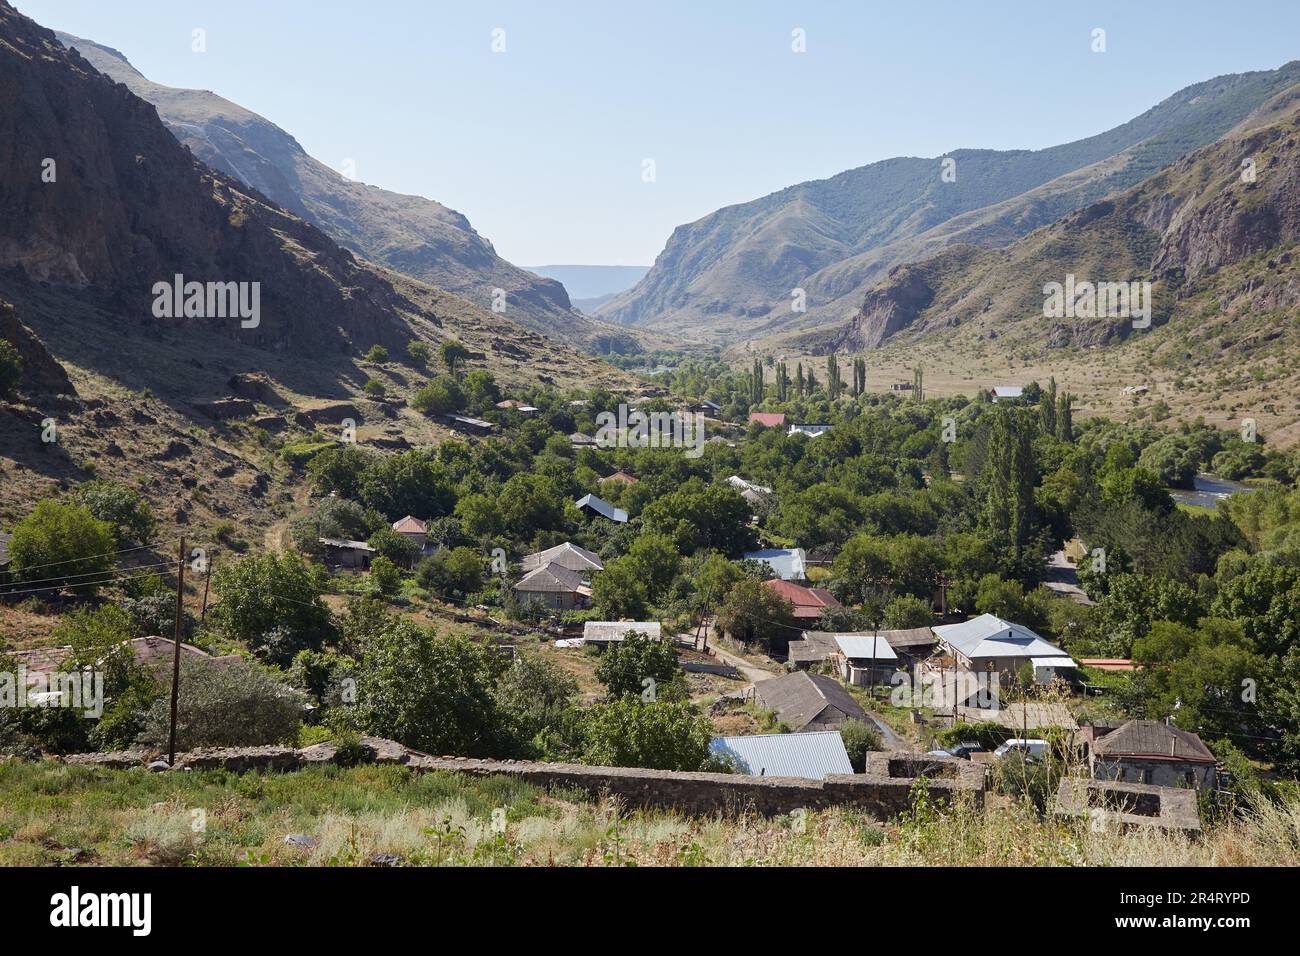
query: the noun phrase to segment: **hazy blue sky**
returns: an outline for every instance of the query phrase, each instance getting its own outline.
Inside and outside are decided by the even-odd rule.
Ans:
[[[418,0],[13,0],[38,22],[116,47],[155,82],[210,89],[265,116],[291,132],[310,153],[333,167],[354,159],[357,178],[386,188],[431,197],[463,212],[503,256],[517,263],[651,263],[676,225],[786,186],[896,155],[936,156],[960,147],[1040,148],[1102,131],[1136,116],[1183,86],[1224,73],[1273,68],[1300,55],[1300,1],[1234,3],[1169,0],[1081,3],[918,0],[914,2],[619,2],[422,2]],[[1091,52],[1091,32],[1106,29],[1106,53]],[[793,29],[806,31],[807,53],[791,52]],[[192,52],[191,33],[206,29],[207,53]],[[505,53],[492,53],[492,30],[505,30]],[[656,163],[656,183],[641,181],[645,158]]]

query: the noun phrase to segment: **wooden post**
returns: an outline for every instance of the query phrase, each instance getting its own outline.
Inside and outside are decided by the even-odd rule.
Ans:
[[[182,610],[185,557],[185,542],[182,536],[180,543],[178,557],[178,573],[176,599],[172,683],[170,702],[170,721],[168,766],[174,766],[176,746],[176,733],[180,661]]]

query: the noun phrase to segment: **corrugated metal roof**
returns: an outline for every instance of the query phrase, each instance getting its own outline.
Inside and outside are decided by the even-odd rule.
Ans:
[[[1065,657],[1064,651],[1048,642],[1027,627],[1007,621],[989,613],[957,624],[937,626],[931,629],[943,640],[968,658]]]
[[[744,553],[744,559],[757,561],[767,564],[780,579],[787,581],[803,580],[806,576],[806,555],[803,549],[765,549]]]
[[[625,510],[615,507],[593,494],[587,494],[575,502],[575,506],[579,509],[589,508],[610,520],[620,523],[628,522],[628,514]]]
[[[723,737],[714,738],[709,746],[713,753],[733,758],[741,772],[754,775],[798,777],[812,779],[822,779],[829,774],[852,774],[853,770],[839,731],[819,731],[802,733]]]
[[[852,633],[854,634],[838,634],[835,639],[840,651],[847,659],[866,659],[892,661],[898,659],[897,655],[884,637],[879,635]]]

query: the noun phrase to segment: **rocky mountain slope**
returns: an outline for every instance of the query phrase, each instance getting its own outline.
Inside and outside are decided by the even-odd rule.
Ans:
[[[572,306],[563,284],[517,267],[499,257],[488,240],[478,234],[463,214],[423,197],[395,193],[350,179],[307,154],[289,133],[264,118],[209,91],[173,88],[152,82],[137,71],[121,52],[84,39],[58,32],[59,40],[85,57],[90,64],[154,106],[172,134],[207,165],[252,188],[301,219],[313,223],[342,247],[370,260],[459,295],[483,308],[492,308],[494,289],[505,290],[506,317],[561,341],[601,353],[637,351],[637,336],[615,326],[593,321]]]
[[[999,247],[1113,192],[1133,186],[1181,156],[1222,136],[1269,98],[1300,80],[1300,62],[1276,70],[1219,77],[1184,89],[1142,115],[1108,132],[1040,151],[958,150],[949,154],[953,181],[944,181],[941,158],[897,158],[854,169],[825,180],[800,184],[751,202],[729,207],[676,229],[648,275],[637,286],[600,307],[595,314],[614,321],[658,330],[685,330],[712,341],[734,342],[843,320],[856,312],[867,289],[900,263],[917,261],[957,242]],[[807,312],[792,311],[792,289],[806,292]]]
[[[231,516],[255,523],[275,518],[266,501],[286,474],[279,446],[336,435],[344,417],[358,422],[357,441],[383,447],[411,447],[440,440],[446,429],[410,409],[405,401],[432,373],[405,360],[408,342],[459,340],[471,350],[467,366],[486,368],[505,386],[541,383],[626,389],[636,383],[623,373],[453,294],[357,258],[319,230],[252,189],[199,162],[164,126],[155,109],[0,0],[0,303],[0,331],[22,354],[25,374],[18,401],[0,404],[0,518],[11,519],[42,496],[104,470],[146,488],[165,517],[190,524]],[[228,315],[158,316],[155,286],[177,276],[206,283],[258,283],[260,305],[256,325]],[[373,344],[387,347],[393,361],[372,364],[361,357]],[[50,418],[59,426],[57,442],[41,441],[41,423]],[[386,386],[380,398],[362,391],[370,378]]]
[[[781,354],[876,353],[876,358],[910,356],[911,362],[1003,370],[995,374],[1023,381],[1012,369],[1049,363],[1081,384],[1108,370],[1110,384],[1150,384],[1150,398],[1167,402],[1185,417],[1200,413],[1226,421],[1256,416],[1287,443],[1300,438],[1300,373],[1293,360],[1300,351],[1300,93],[1299,84],[1278,95],[1221,140],[1192,153],[1133,188],[1090,205],[1002,249],[956,245],[923,262],[899,266],[866,295],[859,311],[850,321],[820,329],[779,336],[755,347]],[[1133,315],[1088,314],[1082,299],[1074,315],[1044,317],[1050,283],[1065,285],[1072,275],[1075,282],[1151,283],[1151,328],[1135,327]]]

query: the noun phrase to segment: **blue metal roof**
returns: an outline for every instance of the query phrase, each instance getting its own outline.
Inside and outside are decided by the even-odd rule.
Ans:
[[[709,747],[713,753],[729,757],[735,762],[740,772],[754,775],[800,777],[819,780],[830,774],[852,774],[853,770],[839,731],[818,731],[801,733],[722,737],[713,738]]]

